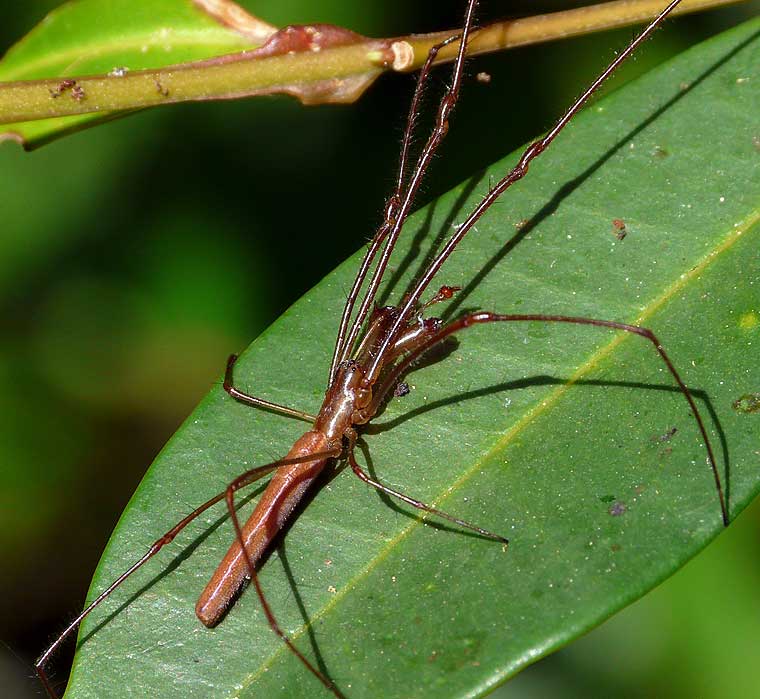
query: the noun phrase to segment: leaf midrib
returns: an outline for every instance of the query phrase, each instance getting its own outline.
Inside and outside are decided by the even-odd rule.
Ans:
[[[489,449],[476,458],[472,466],[464,471],[450,486],[443,488],[439,496],[430,502],[437,507],[481,470],[483,464],[502,451],[526,428],[537,418],[552,407],[581,379],[617,348],[623,342],[629,339],[630,333],[621,333],[613,336],[609,342],[598,349],[574,372],[566,383],[556,387],[540,400]],[[700,261],[682,273],[658,296],[652,299],[632,323],[640,326],[693,280],[698,279],[710,265],[731,248],[760,221],[760,207],[748,217],[736,224],[720,243],[704,254]],[[425,519],[416,517],[394,537],[351,579],[318,611],[310,615],[309,621],[290,634],[291,640],[295,641],[339,604],[349,593],[390,555],[397,545],[424,523]],[[239,685],[239,691],[228,697],[239,697],[264,674],[288,648],[283,644],[278,644],[277,648],[263,661],[258,669],[250,673]]]

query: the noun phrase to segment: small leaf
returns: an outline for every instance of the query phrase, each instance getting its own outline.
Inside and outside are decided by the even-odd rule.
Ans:
[[[453,353],[408,375],[410,394],[394,399],[365,432],[371,471],[397,489],[511,538],[509,550],[387,502],[348,473],[340,473],[316,494],[261,570],[262,585],[283,628],[349,697],[479,697],[530,663],[582,634],[658,584],[722,531],[718,501],[694,421],[651,346],[640,339],[589,328],[516,323],[467,330]],[[758,325],[745,321],[758,307],[760,226],[757,127],[760,51],[760,21],[756,20],[709,41],[586,110],[503,201],[493,207],[443,268],[439,282],[463,287],[444,311],[450,317],[467,309],[580,315],[641,324],[654,329],[697,398],[727,476],[730,511],[734,518],[758,491],[758,415],[736,412],[734,402],[760,390],[760,367],[753,354],[760,340]],[[219,627],[207,631],[193,616],[194,601],[232,538],[230,522],[220,505],[126,583],[84,623],[67,697],[131,696],[300,697],[329,696],[269,630],[254,594],[245,593]],[[303,428],[302,424],[236,404],[217,385],[159,455],[123,515],[92,582],[91,598],[136,560],[160,534],[242,471],[283,455]],[[254,342],[236,368],[240,388],[312,413],[320,406],[339,311],[357,264],[356,257],[343,264]],[[397,301],[425,261],[427,247],[450,230],[515,159],[510,158],[444,196],[409,221],[384,301]],[[624,221],[627,235],[620,241],[614,221]]]
[[[118,76],[133,71],[206,58],[261,45],[276,29],[250,16],[246,26],[241,19],[247,14],[232,2],[194,2],[190,0],[155,0],[149,3],[121,0],[104,3],[100,0],[79,0],[68,2],[50,14],[34,29],[7,52],[0,63],[0,82],[113,73]],[[0,137],[14,138],[26,144],[40,144],[59,134],[79,129],[110,117],[100,113],[4,125]],[[241,17],[234,28],[228,19],[234,5],[239,11]],[[208,11],[209,6],[218,6],[213,13]]]

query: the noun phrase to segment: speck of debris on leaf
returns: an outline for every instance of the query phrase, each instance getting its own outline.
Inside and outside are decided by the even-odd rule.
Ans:
[[[608,508],[608,512],[611,516],[615,517],[623,515],[627,510],[625,503],[621,501],[616,501]]]
[[[399,382],[394,389],[394,397],[402,397],[410,393],[410,388],[408,384],[404,382]]]
[[[732,406],[735,411],[746,414],[756,413],[760,412],[760,393],[749,393],[743,395],[732,403]]]

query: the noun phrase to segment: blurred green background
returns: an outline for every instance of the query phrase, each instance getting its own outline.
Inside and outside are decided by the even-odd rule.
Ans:
[[[392,183],[403,119],[413,85],[411,77],[386,76],[357,105],[304,108],[288,97],[178,106],[143,113],[60,141],[28,155],[12,142],[0,145],[0,416],[0,640],[0,686],[5,697],[39,696],[30,661],[81,607],[92,571],[120,512],[155,454],[205,392],[218,382],[228,352],[241,350],[290,304],[371,236]],[[760,651],[760,505],[755,505],[695,561],[649,596],[580,641],[529,669],[496,693],[499,697],[756,697]],[[446,143],[421,197],[426,202],[543,130],[602,64],[631,39],[631,29],[476,60],[469,73],[486,70],[494,77],[488,86],[469,80]],[[333,22],[376,37],[457,26],[462,2],[413,3],[400,0],[263,0],[240,3],[272,23]],[[650,42],[621,80],[642,72],[689,45],[758,12],[758,3],[673,21]],[[4,51],[59,2],[31,0],[4,8],[0,44]],[[482,2],[482,20],[568,7],[568,2]],[[282,351],[298,355],[303,336]],[[439,70],[434,81],[439,88],[447,73]],[[177,503],[178,515],[191,503]]]

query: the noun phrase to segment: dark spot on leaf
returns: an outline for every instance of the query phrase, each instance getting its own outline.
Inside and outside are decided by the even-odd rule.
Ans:
[[[604,503],[610,503],[614,501],[616,499],[614,495],[607,495],[600,497],[599,500]]]
[[[659,435],[654,435],[650,438],[652,442],[668,442],[675,435],[677,431],[677,427],[672,427],[663,434]]]

